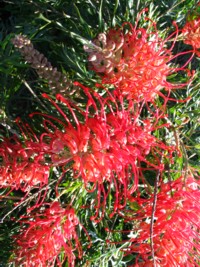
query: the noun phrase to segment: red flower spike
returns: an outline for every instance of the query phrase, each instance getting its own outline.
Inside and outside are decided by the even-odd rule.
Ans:
[[[83,120],[80,122],[76,116],[80,110],[73,109],[67,101],[60,95],[57,96],[67,107],[72,114],[73,120],[69,122],[69,118],[65,118],[66,116],[53,100],[49,98],[51,102],[65,119],[66,125],[62,122],[61,125],[62,130],[57,128],[58,119],[55,119],[56,124],[54,127],[54,131],[48,130],[47,125],[53,126],[54,118],[48,115],[43,114],[46,132],[41,137],[41,142],[46,149],[46,153],[50,155],[53,166],[62,166],[65,173],[70,168],[74,173],[74,178],[80,178],[84,181],[86,189],[93,187],[92,191],[97,190],[98,194],[96,208],[96,214],[93,219],[97,217],[98,211],[101,210],[103,215],[106,203],[105,199],[113,186],[115,193],[114,213],[126,205],[126,201],[137,188],[140,171],[140,162],[145,162],[150,167],[158,170],[162,170],[163,166],[160,161],[160,157],[164,151],[168,151],[169,158],[176,148],[168,146],[156,139],[151,133],[156,129],[156,125],[152,124],[150,120],[139,122],[138,118],[139,116],[138,111],[134,111],[134,104],[130,101],[127,111],[123,109],[123,100],[121,100],[121,104],[117,105],[115,100],[111,97],[103,98],[97,93],[79,84],[82,88],[89,99],[86,108],[86,112],[81,114]],[[151,152],[155,155],[154,164],[147,161],[145,157]],[[159,112],[155,116],[160,117]],[[104,200],[101,202],[101,194]]]
[[[193,12],[195,13],[189,14],[188,19],[182,30],[183,38],[184,38],[183,41],[184,43],[192,46],[197,56],[200,57],[200,6],[198,6],[196,11]]]
[[[185,182],[182,177],[175,181],[161,185],[160,191],[157,195],[157,202],[153,227],[154,231],[153,240],[156,266],[168,267],[189,266],[199,266],[200,258],[199,260],[200,250],[200,237],[199,233],[200,229],[200,209],[198,204],[200,197],[200,193],[199,189],[200,183],[192,177],[188,177]],[[150,233],[150,224],[146,221],[140,221],[143,219],[151,218],[153,197],[147,200],[142,199],[138,199],[138,202],[142,208],[138,211],[138,215],[134,215],[134,220],[142,223],[139,224],[138,231],[138,236],[130,240],[132,242],[131,246],[127,249],[127,254],[132,253],[138,253],[138,266],[144,267],[147,266],[154,266],[151,257],[151,248],[149,243]]]
[[[75,255],[74,253],[77,249],[79,258],[81,258],[82,254],[81,245],[78,239],[78,236],[76,232],[76,228],[79,223],[78,219],[73,208],[62,208],[58,202],[54,202],[47,208],[38,213],[32,214],[32,218],[26,219],[20,222],[27,226],[26,228],[23,227],[20,234],[15,237],[17,243],[17,247],[15,251],[15,264],[25,267],[52,267],[56,265],[61,267],[63,262],[66,260],[68,261],[68,267],[75,267]],[[60,253],[64,254],[63,258],[59,257]]]
[[[172,84],[167,81],[168,76],[180,70],[186,71],[185,66],[191,59],[183,66],[179,68],[170,67],[170,61],[183,53],[181,53],[175,56],[172,55],[172,50],[177,38],[179,31],[176,25],[176,31],[163,41],[158,35],[158,31],[156,28],[156,24],[152,22],[152,26],[154,30],[150,29],[138,28],[138,20],[135,26],[134,26],[127,22],[123,24],[121,28],[115,29],[111,29],[106,33],[101,33],[93,42],[95,46],[84,46],[85,51],[90,54],[89,55],[90,68],[100,75],[104,84],[113,84],[118,92],[130,99],[139,102],[144,100],[146,102],[153,102],[155,97],[159,95],[166,97],[159,91],[164,88],[170,93],[171,89],[179,88],[185,86],[185,84]],[[172,38],[174,38],[173,43],[169,49],[166,48],[166,43]],[[127,30],[127,25],[130,30]],[[190,53],[190,51],[184,53]]]
[[[31,188],[40,186],[41,187],[48,184],[48,180],[50,168],[51,167],[45,164],[44,153],[41,148],[41,144],[34,142],[30,140],[25,140],[24,142],[20,142],[16,137],[9,139],[4,139],[0,144],[0,155],[1,159],[0,168],[0,187],[3,188],[9,187],[12,189],[20,189],[23,191],[27,191]]]

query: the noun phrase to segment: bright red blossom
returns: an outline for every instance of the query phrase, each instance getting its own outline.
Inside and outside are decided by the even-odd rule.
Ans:
[[[152,102],[157,95],[162,95],[160,90],[164,88],[168,91],[173,88],[177,88],[184,85],[175,85],[168,82],[166,77],[180,69],[184,70],[184,67],[178,68],[171,67],[169,64],[174,57],[171,51],[173,48],[175,40],[170,49],[166,48],[166,44],[170,38],[177,38],[178,33],[178,29],[169,37],[164,40],[158,36],[158,32],[155,25],[153,25],[154,29],[137,28],[138,21],[135,26],[127,22],[117,29],[110,29],[106,34],[102,33],[89,45],[84,47],[85,50],[89,55],[88,59],[90,63],[90,68],[100,75],[104,84],[113,84],[115,87],[122,95],[139,102],[141,101]]]
[[[48,179],[50,167],[45,164],[44,153],[42,152],[40,144],[29,141],[20,142],[16,137],[9,139],[4,139],[0,144],[0,155],[1,159],[0,168],[0,185],[2,188],[9,187],[13,189],[20,189],[26,191],[32,187],[45,185],[48,183]]]
[[[146,156],[154,149],[159,158],[162,153],[161,149],[166,149],[171,157],[175,147],[166,145],[154,137],[152,133],[157,127],[157,120],[155,124],[149,120],[139,121],[137,112],[131,111],[134,106],[130,106],[127,110],[121,109],[117,106],[115,107],[116,111],[111,108],[112,100],[108,98],[104,99],[95,92],[98,101],[101,103],[102,107],[98,110],[95,103],[91,104],[92,100],[89,98],[87,110],[92,105],[95,111],[95,114],[84,113],[84,121],[80,122],[75,114],[80,112],[78,110],[72,111],[71,106],[70,109],[74,118],[74,123],[73,125],[61,110],[61,112],[67,121],[67,123],[61,122],[63,130],[59,130],[52,122],[57,120],[49,115],[48,117],[51,121],[45,120],[45,125],[53,125],[54,131],[50,130],[45,126],[47,132],[41,136],[41,141],[45,149],[51,156],[52,161],[54,165],[65,166],[68,162],[73,162],[72,168],[76,177],[81,176],[85,183],[91,182],[96,183],[101,183],[112,180],[114,173],[123,180],[127,167],[131,167],[135,175],[134,182],[136,186],[138,179],[136,174],[139,162],[143,161],[147,163]],[[60,94],[56,97],[65,104],[70,105]],[[45,95],[55,106],[59,109],[55,102]],[[110,111],[105,112],[109,107]],[[85,90],[89,88],[82,87]],[[160,165],[156,167],[160,169]],[[89,95],[92,99],[92,94]],[[158,127],[165,127],[166,125]]]
[[[200,192],[199,189],[200,183],[191,177],[188,177],[185,182],[183,178],[167,184],[162,184],[157,197],[157,202],[153,228],[154,229],[153,238],[156,266],[169,267],[179,267],[186,266],[188,267],[199,266],[200,245],[200,237],[199,233],[200,227],[200,209],[198,204],[200,196]],[[149,241],[150,235],[150,226],[149,222],[142,221],[139,225],[138,231],[140,235],[132,240],[132,244],[128,249],[128,253],[138,253],[138,266],[154,266],[151,256],[151,249]],[[138,216],[139,220],[144,219],[151,218],[153,198],[152,196],[149,200],[140,199],[139,202],[141,208],[138,212]],[[137,216],[133,218],[137,221]]]
[[[38,213],[33,214],[30,218],[23,221],[22,222],[27,228],[22,228],[21,233],[15,237],[18,245],[15,251],[16,257],[15,262],[17,266],[30,267],[51,267],[56,266],[62,266],[62,263],[67,259],[69,267],[73,267],[75,262],[75,258],[74,251],[77,250],[80,258],[82,254],[81,248],[76,231],[76,227],[79,223],[78,219],[75,214],[73,208],[62,208],[58,202],[54,202],[47,208]],[[60,260],[59,256],[62,252],[62,259],[64,260]]]
[[[135,170],[137,169],[137,161],[145,160],[145,156],[149,153],[152,148],[157,145],[157,140],[151,134],[153,127],[149,121],[146,121],[143,126],[131,119],[131,113],[124,111],[123,112],[109,113],[106,118],[99,118],[96,116],[92,118],[88,118],[84,124],[79,123],[78,129],[72,126],[65,127],[65,133],[58,130],[48,136],[51,140],[51,146],[52,160],[54,164],[62,165],[66,164],[69,160],[74,162],[72,167],[75,172],[75,176],[81,176],[85,183],[91,182],[96,183],[96,182],[101,183],[112,180],[113,174],[117,174],[123,180],[125,169],[130,165]],[[137,182],[137,177],[134,178]]]
[[[183,35],[184,39],[185,40],[183,40],[185,44],[188,44],[192,46],[197,56],[200,57],[200,16],[192,20],[187,21],[185,25],[182,30]]]
[[[46,131],[41,137],[41,142],[45,148],[47,155],[49,153],[53,166],[63,166],[63,171],[72,170],[75,178],[80,178],[84,181],[86,188],[92,188],[98,192],[97,204],[96,209],[98,211],[100,207],[105,208],[107,195],[114,186],[116,197],[114,207],[114,211],[124,207],[127,199],[137,188],[139,177],[141,170],[141,162],[145,162],[149,168],[162,170],[163,164],[159,161],[163,151],[167,151],[170,159],[176,147],[166,145],[152,135],[152,133],[157,127],[157,121],[154,123],[149,120],[139,121],[138,116],[139,111],[135,111],[131,101],[128,109],[124,111],[122,103],[118,105],[113,99],[109,97],[104,99],[98,94],[83,86],[81,86],[89,98],[86,108],[87,112],[80,114],[78,108],[73,110],[68,101],[58,94],[57,97],[63,104],[67,105],[73,116],[73,123],[51,98],[45,95],[59,111],[65,119],[65,123],[48,115],[45,119],[44,124]],[[151,151],[154,155],[154,163],[149,162],[146,157]],[[101,203],[101,194],[103,194],[104,203]],[[82,116],[82,121],[78,120],[78,116]],[[63,130],[56,126],[58,122]],[[96,107],[98,102],[101,107]],[[157,114],[158,118],[161,115]],[[47,126],[50,125],[50,130]],[[163,127],[168,125],[158,126]],[[107,184],[104,188],[105,183]]]
[[[164,47],[164,42],[160,40],[156,34],[152,34],[152,36],[148,33],[146,29],[135,29],[132,25],[127,23],[130,27],[130,31],[126,34],[124,34],[123,57],[122,57],[118,68],[116,68],[112,75],[106,75],[102,78],[103,83],[114,84],[115,86],[121,93],[129,98],[139,101],[144,100],[148,101],[152,101],[158,93],[163,87],[169,87],[169,85],[166,81],[167,76],[170,74],[171,70],[167,64],[170,58],[169,53]],[[122,25],[125,27],[126,24]]]

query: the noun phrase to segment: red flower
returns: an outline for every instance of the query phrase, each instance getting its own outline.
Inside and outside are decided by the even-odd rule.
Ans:
[[[183,40],[185,44],[188,44],[192,46],[197,56],[200,57],[200,5],[198,5],[197,9],[191,14],[189,14],[188,19],[182,30],[184,40]]]
[[[168,267],[197,266],[200,261],[198,255],[200,255],[200,238],[199,234],[200,226],[200,209],[198,204],[200,196],[199,185],[200,185],[199,181],[194,180],[191,176],[186,179],[180,178],[173,182],[161,185],[160,191],[157,196],[157,202],[153,228],[153,239],[155,259],[157,266]],[[128,250],[128,253],[138,253],[138,266],[154,266],[153,264],[151,248],[149,240],[150,236],[150,225],[146,218],[151,218],[153,197],[147,200],[140,200],[141,209],[138,212],[138,217],[141,223],[138,228],[139,232],[138,238],[132,239],[132,244]],[[133,219],[137,221],[137,216]],[[146,220],[141,222],[142,218]]]
[[[122,207],[126,204],[126,200],[137,188],[139,176],[141,170],[140,163],[143,162],[155,169],[161,170],[163,166],[159,160],[163,150],[168,151],[170,158],[175,147],[167,146],[155,138],[151,133],[157,128],[151,121],[147,120],[143,122],[138,120],[138,111],[133,112],[133,105],[130,104],[128,109],[124,110],[120,105],[118,106],[112,98],[103,98],[93,91],[93,95],[87,92],[89,99],[86,108],[87,112],[79,114],[78,110],[73,110],[69,103],[60,94],[56,97],[69,107],[73,116],[74,120],[73,124],[55,102],[45,95],[60,112],[66,120],[67,123],[60,122],[56,119],[48,115],[44,122],[45,127],[47,132],[42,135],[41,140],[45,148],[46,145],[46,151],[51,157],[52,162],[54,166],[62,166],[64,171],[73,170],[75,178],[82,178],[87,188],[93,186],[93,190],[98,189],[98,198],[97,211],[101,206],[105,207],[106,192],[111,191],[111,185],[114,185],[116,200],[114,207],[114,211]],[[149,162],[146,158],[150,151],[154,152],[155,164]],[[104,202],[100,204],[101,194],[104,194]],[[102,106],[97,109],[96,101]],[[80,122],[78,118],[80,115],[84,119]],[[90,90],[79,84],[85,91]],[[62,130],[55,125],[59,122]],[[49,131],[47,125],[52,125]],[[93,109],[93,112],[89,112],[89,108]],[[103,183],[107,183],[106,190]]]
[[[161,94],[160,90],[164,88],[168,91],[173,88],[177,88],[184,85],[172,84],[167,81],[167,77],[171,74],[181,69],[184,70],[184,67],[177,69],[169,65],[170,62],[174,57],[171,52],[175,42],[175,40],[170,49],[166,49],[166,44],[169,39],[173,37],[176,39],[178,34],[178,29],[169,37],[164,40],[158,36],[158,32],[155,25],[153,30],[142,28],[137,28],[137,22],[134,28],[130,23],[126,22],[118,29],[110,29],[106,34],[100,33],[90,46],[84,46],[85,51],[90,54],[89,55],[88,59],[90,63],[90,68],[100,75],[104,84],[113,84],[118,91],[128,98],[139,102],[141,101],[152,102],[156,96]],[[129,31],[127,28],[128,25]]]
[[[45,164],[44,154],[39,143],[35,143],[31,141],[27,141],[21,142],[16,138],[12,138],[10,139],[4,139],[0,144],[0,154],[1,158],[0,169],[0,184],[1,188],[10,187],[13,189],[20,189],[26,191],[31,187],[47,185],[48,181],[49,171],[50,167]]]
[[[79,257],[81,257],[82,253],[80,245],[76,231],[76,227],[79,223],[78,219],[75,214],[74,210],[71,208],[61,208],[59,202],[54,202],[47,209],[43,210],[39,213],[35,213],[30,218],[21,222],[28,227],[23,227],[20,234],[15,237],[17,241],[17,247],[15,251],[16,259],[15,257],[15,262],[17,266],[30,267],[50,267],[57,266],[62,266],[62,263],[67,259],[69,267],[74,267],[75,257],[74,251],[78,250]],[[62,254],[61,258],[58,256]]]
[[[118,68],[121,64],[121,60],[123,51],[122,48],[124,44],[124,38],[123,31],[120,29],[110,29],[108,33],[107,34],[101,33],[100,33],[96,39],[94,39],[91,47],[86,45],[84,46],[84,50],[89,53],[88,61],[90,62],[90,68],[94,70],[95,72],[99,73],[103,73],[106,75],[111,76],[114,72],[114,70]]]
[[[50,145],[52,156],[52,162],[56,165],[64,165],[69,162],[69,160],[73,162],[72,168],[75,172],[76,176],[80,176],[84,180],[86,184],[90,182],[97,183],[95,182],[102,183],[105,181],[112,181],[114,173],[123,179],[126,167],[132,166],[133,170],[136,170],[137,161],[142,161],[156,143],[156,139],[151,134],[152,127],[150,124],[142,125],[132,120],[132,115],[128,112],[124,111],[122,112],[110,113],[104,118],[96,116],[92,118],[87,118],[84,124],[80,123],[77,128],[70,125],[65,128],[64,133],[58,130],[48,136],[51,141]],[[136,185],[138,179],[136,175],[135,180]]]

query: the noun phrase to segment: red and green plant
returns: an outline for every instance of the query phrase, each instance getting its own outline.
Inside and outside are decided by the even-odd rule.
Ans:
[[[200,197],[198,165],[190,160],[194,157],[198,163],[197,152],[190,153],[191,144],[188,140],[198,129],[195,124],[200,120],[195,117],[198,82],[195,84],[198,74],[198,67],[195,74],[193,65],[199,54],[200,44],[199,3],[196,8],[188,17],[185,25],[181,27],[177,21],[164,30],[157,26],[147,9],[141,9],[135,19],[126,18],[110,25],[93,33],[90,26],[85,28],[91,33],[91,40],[72,31],[72,25],[68,26],[71,39],[80,41],[85,45],[76,44],[80,55],[77,56],[76,76],[73,71],[66,73],[62,65],[59,70],[51,65],[50,60],[36,49],[29,37],[19,33],[9,40],[20,53],[23,61],[31,67],[37,82],[41,87],[34,91],[23,77],[22,84],[29,90],[36,101],[35,108],[22,118],[16,115],[14,130],[5,123],[10,133],[0,138],[0,179],[1,199],[8,199],[13,206],[2,217],[2,224],[7,217],[17,225],[15,234],[12,233],[14,248],[9,259],[11,266],[49,267],[58,266],[68,267],[83,266],[142,266],[191,267],[200,265],[200,211],[198,203]],[[52,26],[54,22],[42,16],[39,18]],[[63,29],[60,22],[55,22],[59,30]],[[78,11],[80,22],[84,25],[84,20]],[[193,130],[185,128],[189,121]],[[180,41],[184,49],[179,49]],[[72,49],[75,56],[79,53]],[[65,14],[66,19],[72,18]],[[71,59],[70,64],[76,64]]]

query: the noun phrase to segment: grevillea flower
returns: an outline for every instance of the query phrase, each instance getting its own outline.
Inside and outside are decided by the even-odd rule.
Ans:
[[[198,204],[200,196],[199,188],[200,182],[189,176],[186,180],[182,177],[175,181],[161,185],[160,190],[157,196],[157,202],[153,226],[153,239],[154,255],[156,266],[168,267],[199,266],[200,260],[200,209]],[[149,200],[139,200],[140,209],[138,212],[138,220],[140,221],[138,229],[138,237],[132,239],[132,244],[128,249],[128,253],[138,253],[138,262],[136,266],[155,266],[152,257],[152,251],[150,241],[150,224],[147,219],[151,219],[153,198],[152,196]],[[137,216],[135,216],[133,220],[137,220]]]
[[[46,147],[46,151],[51,157],[52,162],[54,166],[62,166],[64,171],[68,170],[73,171],[75,178],[81,178],[84,182],[86,187],[90,189],[93,184],[93,190],[98,190],[98,198],[97,211],[100,206],[101,193],[104,195],[104,201],[102,205],[104,208],[106,196],[111,189],[111,184],[115,189],[116,201],[114,207],[114,211],[123,207],[126,203],[127,196],[130,196],[137,188],[139,176],[141,170],[140,163],[144,162],[150,167],[161,170],[163,166],[159,159],[165,150],[171,159],[175,147],[166,145],[154,137],[151,133],[158,127],[149,120],[140,121],[138,111],[134,111],[134,107],[130,100],[129,108],[125,110],[122,103],[118,105],[112,97],[104,98],[91,90],[79,84],[83,89],[89,98],[85,112],[79,112],[77,107],[72,109],[69,102],[60,95],[57,95],[57,99],[67,106],[73,117],[73,122],[55,102],[46,95],[43,96],[48,98],[59,111],[65,119],[65,123],[46,114],[44,124],[46,131],[41,137],[41,143]],[[149,162],[146,158],[150,151],[154,154],[155,160],[155,164]],[[105,191],[104,183],[108,184]],[[78,118],[82,117],[81,122]],[[59,122],[60,128],[58,126]]]
[[[178,88],[184,85],[182,84],[172,84],[167,81],[168,76],[180,69],[184,70],[184,66],[177,68],[171,67],[169,63],[174,57],[172,54],[172,50],[175,43],[175,40],[169,49],[166,44],[172,37],[176,40],[178,34],[178,30],[176,25],[176,31],[164,40],[159,37],[155,24],[153,25],[154,29],[137,28],[138,20],[135,26],[127,22],[122,24],[122,28],[111,29],[106,33],[100,33],[96,39],[89,45],[84,46],[85,51],[89,54],[88,60],[90,64],[90,68],[100,75],[103,83],[114,85],[117,90],[129,99],[133,99],[140,102],[141,101],[152,102],[157,95],[162,95],[160,90],[164,88],[169,92],[173,88]]]
[[[183,40],[185,44],[188,44],[192,46],[197,56],[200,57],[200,4],[198,4],[197,8],[192,13],[188,15],[187,21],[182,30],[183,38],[184,38]]]
[[[39,143],[34,142],[26,140],[27,141],[21,142],[15,137],[8,139],[4,139],[0,144],[0,155],[1,159],[0,166],[0,187],[3,188],[9,187],[12,189],[20,189],[26,191],[33,187],[46,185],[48,182],[50,167],[45,163],[44,154]]]
[[[68,262],[68,266],[73,267],[75,262],[76,257],[74,253],[76,249],[78,252],[78,256],[81,257],[82,253],[80,244],[76,230],[76,228],[79,223],[78,219],[73,208],[65,207],[67,208],[62,208],[58,202],[54,202],[47,208],[37,213],[33,214],[29,218],[22,220],[23,227],[20,234],[15,237],[17,243],[17,247],[15,251],[15,263],[17,266],[30,267],[49,267],[58,266],[62,266],[62,264],[66,259]]]

